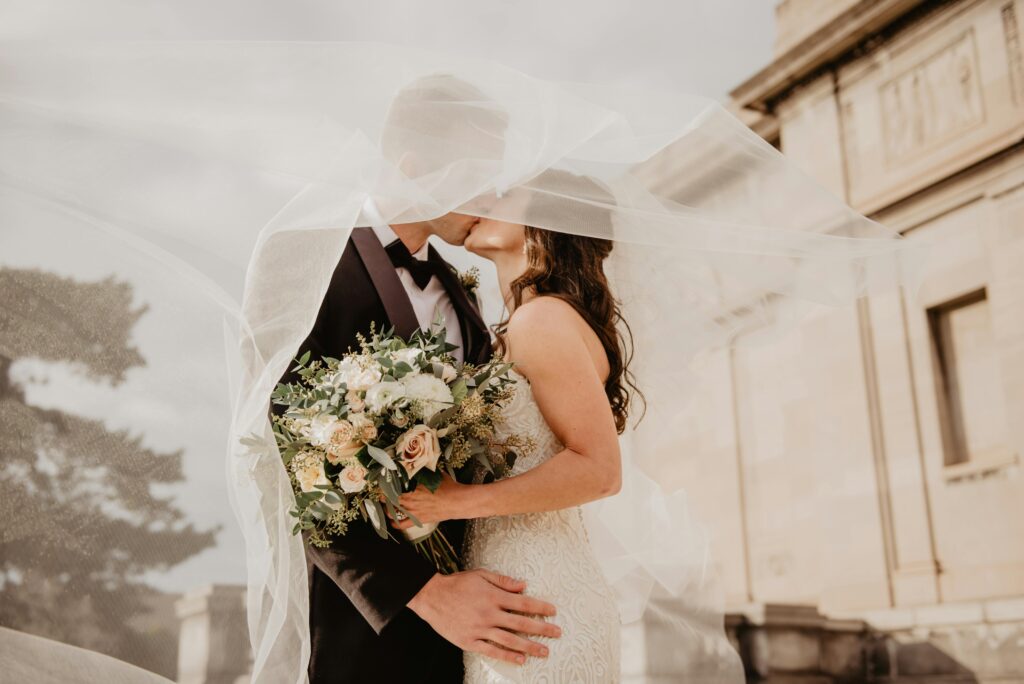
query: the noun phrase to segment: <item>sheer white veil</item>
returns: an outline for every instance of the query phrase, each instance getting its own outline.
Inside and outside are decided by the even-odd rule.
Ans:
[[[633,372],[646,397],[647,415],[623,436],[625,475],[621,494],[586,507],[592,541],[621,600],[623,619],[656,621],[677,632],[687,672],[700,681],[741,681],[743,672],[722,627],[722,595],[709,551],[716,521],[695,521],[686,501],[686,472],[703,455],[681,452],[688,408],[703,390],[690,365],[702,354],[731,344],[747,329],[781,330],[818,306],[840,304],[909,282],[918,253],[886,228],[852,211],[716,103],[697,96],[548,82],[484,61],[376,44],[254,42],[70,43],[10,43],[0,47],[0,210],[28,218],[17,230],[46,230],[55,247],[97,234],[96,252],[117,244],[123,259],[138,265],[169,293],[188,287],[208,304],[202,315],[184,310],[167,332],[210,324],[215,310],[224,332],[231,410],[225,455],[209,454],[202,469],[227,472],[228,492],[246,543],[248,629],[252,644],[254,682],[302,682],[309,651],[307,588],[302,543],[291,532],[292,493],[267,424],[268,396],[312,323],[352,227],[369,223],[362,208],[370,197],[388,223],[426,220],[455,211],[616,241],[607,269],[636,343]],[[656,170],[665,165],[676,178],[669,196]],[[188,382],[189,365],[184,362],[178,382]],[[176,352],[190,357],[186,338]]]

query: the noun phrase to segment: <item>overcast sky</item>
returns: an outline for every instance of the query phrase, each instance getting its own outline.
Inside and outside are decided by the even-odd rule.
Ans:
[[[428,0],[191,0],[4,0],[0,5],[0,38],[80,38],[366,40],[407,44],[465,54],[478,54],[536,75],[557,79],[665,87],[723,98],[731,88],[769,62],[773,37],[773,0],[529,0],[506,1]],[[132,371],[124,384],[114,389],[84,381],[68,368],[23,364],[15,375],[27,385],[29,401],[106,421],[109,427],[139,434],[147,446],[162,452],[183,449],[187,482],[178,492],[179,501],[199,527],[225,525],[217,547],[158,578],[161,587],[180,591],[208,582],[243,582],[242,543],[223,492],[223,455],[228,411],[223,368],[225,347],[218,315],[185,286],[169,284],[155,271],[92,234],[43,230],[26,207],[10,201],[4,205],[7,227],[0,234],[0,266],[36,267],[88,281],[111,275],[134,286],[137,303],[149,306],[133,336],[148,365]],[[210,323],[181,329],[177,323],[183,315]],[[31,382],[34,375],[48,382]]]
[[[54,37],[105,38],[324,40],[364,40],[392,42],[485,56],[535,75],[564,80],[619,82],[667,86],[719,98],[769,60],[774,36],[774,0],[274,0],[6,0],[0,4],[0,38]]]

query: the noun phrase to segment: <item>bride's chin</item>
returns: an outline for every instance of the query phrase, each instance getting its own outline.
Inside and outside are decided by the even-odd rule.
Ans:
[[[486,248],[484,240],[476,239],[475,240],[472,231],[467,237],[462,246],[469,252],[480,257],[491,260],[490,250]]]

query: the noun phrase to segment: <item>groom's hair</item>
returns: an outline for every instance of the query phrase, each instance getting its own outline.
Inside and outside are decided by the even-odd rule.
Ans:
[[[420,167],[418,175],[439,169],[449,164],[467,160],[501,160],[504,153],[504,135],[508,125],[509,115],[495,101],[469,82],[449,74],[433,74],[418,78],[402,88],[392,100],[381,136],[381,150],[387,158],[397,163],[405,156],[411,155]]]

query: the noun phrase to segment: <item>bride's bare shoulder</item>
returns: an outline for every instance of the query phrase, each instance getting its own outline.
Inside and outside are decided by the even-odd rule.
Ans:
[[[508,321],[508,333],[513,336],[531,335],[555,329],[565,329],[567,324],[575,325],[585,321],[573,306],[561,298],[552,296],[539,296],[533,298],[516,309]]]
[[[510,318],[506,331],[507,340],[513,353],[521,358],[536,353],[541,353],[550,356],[553,351],[560,348],[577,352],[582,344],[586,346],[584,339],[589,328],[582,317],[573,306],[560,298],[549,296],[540,296],[532,299],[516,309]]]

